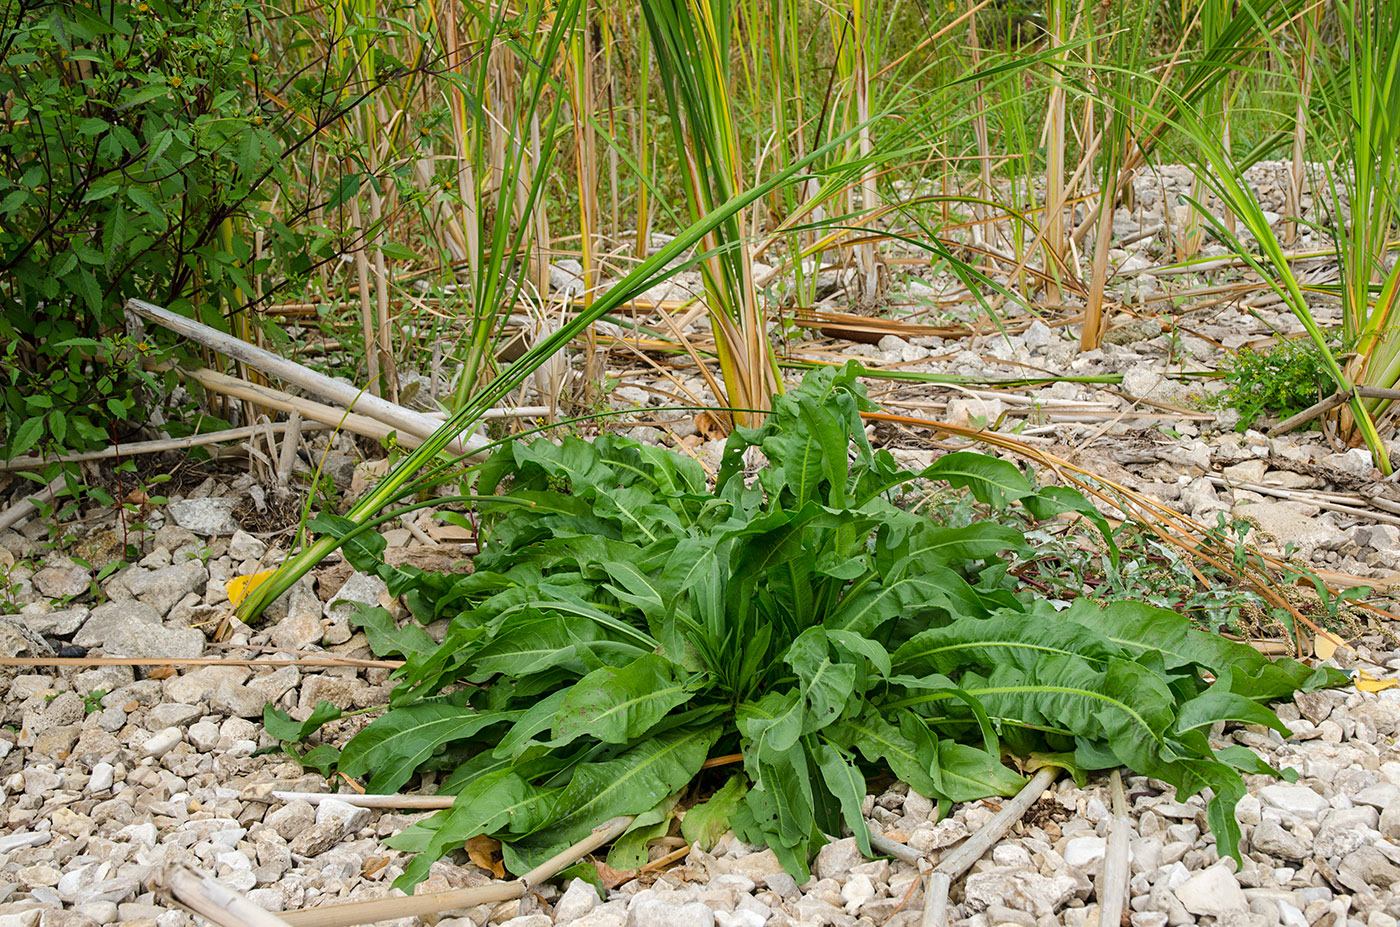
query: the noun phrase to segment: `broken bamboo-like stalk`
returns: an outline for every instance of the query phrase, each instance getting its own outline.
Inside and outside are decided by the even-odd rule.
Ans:
[[[531,888],[548,880],[568,866],[621,835],[635,818],[629,815],[614,818],[596,828],[585,838],[513,881],[414,896],[394,897],[323,906],[284,913],[283,918],[291,927],[351,927],[383,920],[435,914],[439,912],[520,898]]]
[[[1289,432],[1350,401],[1353,395],[1366,399],[1400,400],[1400,389],[1396,389],[1361,385],[1346,391],[1339,391],[1270,428],[1266,434],[1272,437]]]
[[[282,802],[305,801],[313,805],[332,800],[343,802],[356,807],[384,809],[425,810],[438,810],[451,807],[455,797],[448,795],[358,794],[354,793],[320,793],[280,790],[274,790],[269,793],[270,797]]]
[[[277,490],[286,490],[296,458],[296,452],[299,446],[303,429],[301,414],[298,410],[293,409],[285,426],[285,433],[279,453],[275,474]]]
[[[280,390],[206,368],[187,370],[177,368],[180,373],[193,379],[209,390],[240,399],[254,400],[261,405],[289,413],[296,412],[304,419],[320,423],[349,432],[381,440],[392,434],[396,434],[401,445],[411,448],[423,443],[424,437],[418,434],[405,432],[382,420],[292,395]]]
[[[1106,853],[1096,892],[1100,906],[1099,923],[1103,927],[1117,927],[1121,924],[1128,891],[1130,871],[1130,844],[1132,825],[1127,812],[1126,800],[1120,772],[1116,769],[1111,772],[1110,783],[1112,815]]]
[[[220,927],[287,927],[287,922],[256,904],[239,892],[217,882],[211,877],[182,864],[173,864],[166,867],[154,881],[157,892],[168,896],[180,905]]]
[[[242,362],[356,412],[392,426],[394,430],[426,440],[441,424],[430,417],[373,395],[348,382],[335,379],[149,302],[130,298],[125,305],[134,313],[226,356]],[[478,450],[488,442],[478,436],[463,435],[447,446],[450,453],[461,454]]]
[[[948,927],[947,906],[952,880],[961,876],[996,843],[1003,837],[1006,832],[1047,789],[1061,771],[1056,767],[1047,766],[1041,768],[1016,796],[1006,803],[991,821],[945,857],[928,875],[925,890],[925,905],[920,927]]]

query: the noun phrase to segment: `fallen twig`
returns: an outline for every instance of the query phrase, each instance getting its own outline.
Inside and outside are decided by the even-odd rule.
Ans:
[[[590,835],[513,881],[406,897],[393,897],[308,908],[284,914],[283,919],[293,927],[350,927],[382,920],[435,914],[439,912],[520,898],[531,888],[546,881],[570,865],[619,836],[632,824],[634,816],[615,817],[594,829]]]
[[[288,421],[284,427],[285,433],[279,455],[275,473],[276,484],[279,490],[286,490],[296,458],[296,452],[299,446],[303,429],[301,413],[295,409],[290,413]]]
[[[38,502],[49,502],[55,493],[61,490],[65,484],[65,478],[60,475],[39,491],[15,503],[0,514],[0,530],[7,529],[38,511],[39,507]]]
[[[1339,392],[1327,397],[1311,406],[1271,427],[1267,432],[1268,437],[1279,436],[1313,420],[1342,405],[1349,401],[1351,394]]]
[[[923,855],[916,850],[904,844],[891,839],[881,834],[871,832],[869,836],[872,849],[884,855],[891,856],[918,868],[923,861]]]
[[[0,470],[9,471],[40,467],[53,463],[73,463],[136,456],[174,450],[183,450],[228,441],[236,441],[248,438],[269,426],[275,434],[290,429],[290,423],[276,423],[271,425],[249,426],[176,438],[153,440],[112,446],[99,450],[45,458],[33,456],[23,456],[0,462]],[[315,424],[314,428],[323,427]]]
[[[1211,476],[1207,478],[1213,485],[1248,491],[1292,501],[1304,502],[1322,509],[1333,511],[1381,523],[1400,526],[1400,516],[1372,511],[1365,508],[1345,504],[1307,492],[1249,482],[1233,482],[1221,477]],[[1357,497],[1356,502],[1371,501]]]
[[[237,891],[220,884],[211,877],[182,864],[171,864],[159,873],[152,886],[160,893],[167,895],[180,905],[221,927],[287,927],[287,922],[262,908]]]
[[[254,659],[240,660],[212,657],[173,658],[154,657],[0,657],[0,666],[217,666],[298,666],[345,667],[397,669],[403,665],[402,661],[376,660],[347,657],[310,657],[299,659]]]
[[[925,905],[920,927],[946,927],[948,898],[952,880],[961,876],[994,845],[1003,837],[1006,832],[1047,789],[1061,770],[1048,766],[1041,768],[1016,796],[1006,803],[991,821],[941,860],[927,876],[925,892]]]
[[[1278,436],[1293,430],[1348,402],[1354,395],[1365,399],[1400,400],[1400,389],[1396,389],[1359,385],[1347,391],[1339,391],[1273,426],[1267,432],[1268,436]]]
[[[191,378],[209,390],[289,413],[295,412],[304,418],[346,431],[379,440],[396,433],[403,446],[415,447],[424,440],[422,435],[397,429],[393,424],[372,417],[292,395],[280,390],[206,368],[191,370],[176,368],[181,375]]]

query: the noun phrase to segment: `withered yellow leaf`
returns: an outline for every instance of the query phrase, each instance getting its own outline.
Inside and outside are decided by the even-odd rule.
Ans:
[[[1330,659],[1339,647],[1345,645],[1341,639],[1327,631],[1319,631],[1315,637],[1314,646],[1314,652],[1317,658],[1323,660]]]
[[[1394,678],[1377,679],[1362,671],[1358,671],[1354,683],[1357,688],[1364,692],[1375,693],[1394,686],[1400,685],[1400,679]]]
[[[228,581],[226,589],[227,596],[231,604],[237,606],[255,589],[275,573],[275,569],[270,569],[251,574],[234,577]]]

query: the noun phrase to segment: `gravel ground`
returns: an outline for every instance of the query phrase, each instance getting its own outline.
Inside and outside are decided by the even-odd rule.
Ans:
[[[277,754],[254,754],[271,743],[256,721],[269,700],[302,716],[323,698],[351,708],[381,705],[388,696],[385,669],[205,666],[158,678],[136,678],[129,667],[105,666],[9,674],[0,745],[4,822],[0,835],[0,927],[128,923],[180,927],[190,916],[163,906],[149,888],[152,875],[169,863],[188,862],[275,911],[387,894],[404,860],[379,842],[417,816],[355,808],[344,803],[268,802],[266,787],[326,792],[327,782]],[[1372,694],[1352,689],[1305,694],[1279,709],[1293,736],[1244,728],[1222,735],[1299,774],[1296,784],[1253,776],[1238,812],[1247,840],[1244,866],[1219,858],[1199,797],[1180,803],[1164,785],[1138,776],[1125,781],[1133,818],[1130,921],[1136,927],[1198,923],[1260,927],[1391,927],[1400,915],[1400,754],[1400,688]],[[576,924],[580,927],[915,927],[924,902],[916,869],[902,862],[863,859],[850,838],[827,845],[816,859],[811,883],[798,887],[772,856],[727,837],[709,854],[694,852],[680,866],[625,883],[602,900],[582,883],[460,913],[447,926]],[[263,659],[274,646],[310,654],[369,657],[363,637],[347,625],[339,599],[378,600],[376,581],[333,564],[299,587],[273,623],[256,632],[237,626],[228,646],[207,646],[201,628],[222,612],[226,577],[258,567],[265,545],[250,534],[206,539],[174,523],[155,532],[153,555],[106,583],[107,603],[54,610],[40,592],[20,616],[0,620],[9,651],[40,648],[31,631],[60,635],[110,653]],[[1103,860],[1109,819],[1106,781],[1094,780],[1081,790],[1065,779],[954,888],[954,923],[975,927],[1002,925],[1093,927],[1097,922],[1096,876]],[[866,802],[871,827],[937,860],[994,814],[990,801],[961,806],[940,823],[929,800],[899,784]],[[464,861],[438,863],[421,892],[483,884],[490,874]],[[1384,677],[1400,670],[1400,654],[1370,634],[1356,651],[1371,676]],[[29,580],[35,588],[53,590],[87,572],[55,560]],[[404,533],[392,536],[407,558],[449,557]],[[362,718],[333,723],[326,736],[343,739]],[[178,519],[195,525],[198,506],[186,506]],[[4,549],[22,545],[12,531],[0,537]]]

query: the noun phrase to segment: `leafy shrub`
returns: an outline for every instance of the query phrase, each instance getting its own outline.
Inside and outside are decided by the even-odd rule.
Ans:
[[[1058,488],[1038,488],[1012,464],[960,451],[915,474],[867,444],[858,412],[867,402],[852,369],[812,371],[800,388],[778,399],[765,425],[731,435],[714,490],[691,458],[615,437],[508,445],[481,467],[477,491],[503,494],[481,505],[487,539],[472,576],[445,576],[383,565],[378,535],[347,536],[344,549],[359,568],[378,571],[422,623],[452,619],[440,646],[414,622],[398,629],[383,609],[363,609],[360,619],[376,652],[406,657],[389,711],[348,741],[337,767],[381,792],[397,790],[421,769],[451,771],[440,791],[457,796],[454,806],[390,839],[391,846],[419,852],[397,884],[410,890],[434,860],[481,832],[503,839],[507,867],[521,873],[613,816],[667,808],[712,753],[742,753],[746,779],[721,791],[722,810],[741,839],[771,847],[788,870],[805,882],[810,854],[844,826],[869,850],[861,808],[868,770],[888,771],[943,803],[1014,792],[1023,778],[1001,762],[1004,750],[1082,771],[1122,765],[1174,784],[1181,796],[1213,788],[1208,816],[1223,853],[1234,854],[1240,837],[1232,809],[1245,790],[1240,774],[1272,771],[1245,747],[1212,750],[1205,733],[1215,721],[1240,720],[1283,728],[1260,701],[1339,681],[1337,673],[1268,660],[1252,649],[1194,629],[1175,613],[1127,601],[1104,608],[1080,600],[1063,611],[1018,591],[1008,566],[1032,554],[1023,533],[988,519],[952,528],[894,505],[890,495],[915,479],[943,481],[995,509],[1019,504],[1039,520],[1072,510],[1108,527],[1081,495]],[[283,740],[298,740],[338,711],[324,703],[300,725],[268,706],[267,728]],[[349,523],[324,518],[319,530],[344,531]],[[753,474],[744,469],[749,454],[767,459]]]
[[[126,341],[120,302],[133,294],[200,315],[223,328],[220,305],[237,303],[236,292],[251,292],[245,275],[253,259],[248,243],[231,233],[234,222],[257,210],[259,185],[276,176],[281,145],[250,100],[256,56],[243,37],[252,12],[237,0],[182,4],[159,0],[131,3],[109,0],[7,4],[0,75],[0,339],[3,348],[3,398],[7,457],[22,454],[37,445],[83,448],[106,440],[112,422],[133,417],[141,389],[161,386],[140,368],[149,346]]]
[[[1282,339],[1264,353],[1246,348],[1234,355],[1226,375],[1227,388],[1218,398],[1219,403],[1235,408],[1240,414],[1239,431],[1245,431],[1263,413],[1285,418],[1312,405],[1334,390],[1320,351],[1311,341]]]

